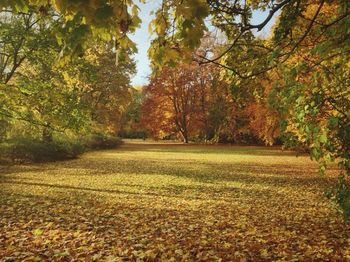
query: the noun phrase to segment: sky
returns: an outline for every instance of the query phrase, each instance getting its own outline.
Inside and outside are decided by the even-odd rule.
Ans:
[[[145,4],[138,4],[140,11],[139,15],[142,21],[141,27],[137,30],[135,34],[129,37],[136,43],[138,49],[138,53],[134,57],[136,64],[137,74],[133,77],[132,82],[133,86],[145,85],[148,81],[147,79],[151,72],[150,66],[150,62],[148,58],[147,51],[150,45],[151,37],[150,33],[148,31],[148,26],[152,19],[152,17],[150,14],[151,10],[156,10],[160,3],[160,0],[147,0]]]
[[[140,11],[139,15],[142,21],[141,27],[132,35],[130,37],[136,44],[138,49],[138,53],[134,55],[134,57],[136,64],[137,73],[132,79],[132,86],[140,86],[144,85],[148,83],[148,76],[151,74],[150,63],[147,53],[147,51],[150,45],[151,37],[150,33],[148,31],[148,26],[152,18],[149,12],[158,8],[161,0],[147,0],[145,4],[139,4]],[[266,18],[267,14],[266,12],[255,12],[253,15],[253,23],[257,24],[261,22]],[[261,31],[256,35],[267,35],[274,21],[270,21],[266,28]]]

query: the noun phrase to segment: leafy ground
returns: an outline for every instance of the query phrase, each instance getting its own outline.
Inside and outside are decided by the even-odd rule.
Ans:
[[[343,261],[350,258],[350,226],[343,223],[340,215],[324,196],[322,191],[330,181],[317,175],[317,165],[304,156],[296,158],[292,153],[273,149],[250,147],[208,146],[188,146],[173,144],[129,144],[117,150],[88,153],[78,160],[45,164],[5,167],[0,167],[0,260],[52,260],[69,261],[73,260],[90,261],[94,260],[111,261],[130,260],[151,261],[155,260],[178,261],[214,261],[218,260],[229,261],[272,261],[315,261],[324,260]]]

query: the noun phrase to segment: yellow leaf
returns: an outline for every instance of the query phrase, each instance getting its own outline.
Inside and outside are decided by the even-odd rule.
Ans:
[[[35,236],[39,236],[43,234],[43,231],[40,229],[35,229],[33,232],[33,233]]]
[[[261,249],[260,251],[260,255],[265,258],[269,256],[268,250],[266,249]]]

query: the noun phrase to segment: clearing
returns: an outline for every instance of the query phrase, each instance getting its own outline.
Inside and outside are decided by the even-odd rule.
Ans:
[[[91,152],[76,160],[62,162],[5,167],[0,167],[0,260],[53,260],[64,261],[79,260],[126,261],[130,260],[149,261],[159,260],[188,261],[265,261],[277,260],[282,261],[299,260],[303,261],[336,260],[350,259],[350,226],[342,222],[341,216],[334,207],[324,196],[323,191],[330,181],[318,174],[318,166],[306,156],[295,157],[294,153],[281,151],[276,148],[184,145],[159,143],[128,143],[115,150]]]

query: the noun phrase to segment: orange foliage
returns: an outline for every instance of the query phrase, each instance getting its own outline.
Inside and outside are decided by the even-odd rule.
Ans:
[[[219,69],[213,65],[199,66],[195,64],[183,64],[175,68],[165,68],[152,78],[150,84],[144,88],[144,98],[142,109],[141,126],[147,130],[150,136],[156,139],[169,138],[182,139],[185,143],[190,140],[220,142],[255,142],[263,141],[271,145],[279,134],[278,125],[278,116],[268,108],[267,103],[268,87],[264,98],[258,101],[253,97],[248,97],[243,103],[238,101],[232,96],[229,85],[220,78]],[[263,84],[268,86],[268,82]]]

